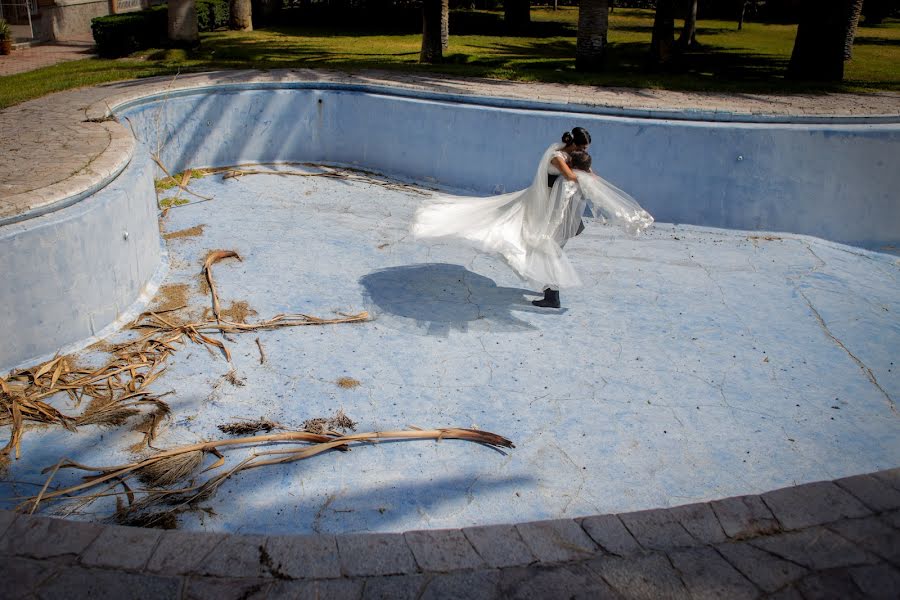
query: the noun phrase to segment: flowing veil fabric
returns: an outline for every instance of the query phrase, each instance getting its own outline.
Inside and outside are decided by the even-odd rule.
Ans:
[[[518,274],[535,285],[565,288],[581,285],[580,278],[563,250],[566,241],[575,235],[588,199],[609,223],[627,223],[631,218],[627,211],[640,206],[625,193],[592,174],[578,172],[578,184],[559,177],[551,190],[547,186],[548,166],[553,153],[562,148],[562,144],[554,144],[547,149],[541,159],[531,186],[523,190],[491,197],[438,196],[427,201],[417,210],[412,227],[413,236],[420,239],[455,237],[471,242],[484,251],[499,253]],[[595,198],[581,192],[584,185]],[[583,185],[581,175],[587,176]],[[653,218],[642,211],[651,222]],[[640,231],[637,226],[631,230]]]

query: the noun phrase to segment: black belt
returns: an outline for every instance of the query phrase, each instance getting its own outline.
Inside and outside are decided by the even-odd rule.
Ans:
[[[558,179],[559,175],[549,174],[548,175],[548,187],[552,187],[556,180]]]

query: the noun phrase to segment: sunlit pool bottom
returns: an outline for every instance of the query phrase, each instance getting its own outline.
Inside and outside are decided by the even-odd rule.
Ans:
[[[418,427],[475,427],[505,435],[517,444],[507,455],[462,441],[412,441],[365,446],[296,463],[247,471],[226,482],[201,510],[179,514],[181,529],[265,533],[392,531],[514,522],[671,506],[895,467],[900,448],[895,400],[900,385],[893,359],[900,355],[898,259],[807,237],[660,224],[636,240],[589,221],[587,230],[566,247],[586,285],[563,293],[563,312],[531,307],[532,293],[501,260],[455,243],[427,244],[411,240],[407,226],[422,195],[413,189],[318,177],[252,175],[237,179],[212,175],[192,181],[191,190],[215,199],[176,207],[163,219],[171,267],[159,300],[185,296],[195,317],[211,304],[198,276],[210,249],[236,250],[244,261],[226,260],[213,267],[222,307],[253,321],[287,312],[325,317],[368,310],[373,320],[362,324],[294,328],[235,335],[228,341],[238,386],[223,378],[232,368],[222,356],[190,343],[178,351],[152,389],[167,395],[174,413],[153,445],[164,448],[224,437],[216,425],[261,417],[290,426],[343,409],[362,431]],[[32,493],[43,479],[39,471],[66,456],[83,464],[106,465],[134,460],[129,448],[142,437],[127,428],[81,427],[76,434],[55,428],[30,430],[3,487],[8,495]],[[70,512],[71,506],[57,505],[56,514],[100,521],[115,509],[111,500]],[[75,483],[79,473],[65,473],[57,481]],[[340,387],[340,378],[356,379],[358,386]],[[93,350],[82,357],[97,362],[103,354]],[[248,452],[229,453],[232,465]]]

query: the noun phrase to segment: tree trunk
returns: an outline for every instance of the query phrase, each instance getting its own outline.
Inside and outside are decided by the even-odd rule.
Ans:
[[[608,28],[608,15],[609,9],[608,0],[580,0],[576,50],[576,69],[580,71],[598,71],[602,69],[603,58],[607,44]]]
[[[863,0],[850,0],[846,15],[847,22],[844,43],[844,52],[843,56],[845,61],[852,59],[852,50],[854,41],[857,31],[858,24],[862,9],[863,4]]]
[[[199,43],[198,23],[195,0],[169,0],[167,11],[167,28],[168,38],[175,46],[193,46]]]
[[[844,61],[851,48],[859,13],[859,6],[862,0],[805,0],[804,10],[798,30],[787,74],[788,78],[819,81],[841,81],[843,77]]]
[[[504,0],[504,20],[506,25],[506,29],[510,31],[520,31],[525,28],[530,24],[530,0]]]
[[[441,34],[442,28],[441,24],[442,6],[442,0],[423,0],[422,10],[423,20],[423,29],[422,44],[420,56],[420,62],[425,63],[441,63],[443,56],[442,51]]]
[[[737,26],[738,31],[742,30],[743,25],[744,21],[745,13],[747,6],[747,0],[739,0],[741,5],[740,7],[740,11],[738,23],[738,28]]]
[[[651,44],[651,59],[657,66],[665,66],[671,63],[673,57],[674,43],[674,18],[675,0],[658,0],[653,29]]]
[[[689,48],[696,45],[696,22],[697,16],[698,0],[688,0],[686,7],[687,11],[684,24],[679,41],[679,46],[683,48]]]
[[[449,0],[442,0],[441,7],[441,41],[442,53],[449,51]]]
[[[230,0],[229,8],[230,12],[229,26],[231,30],[248,31],[253,31],[252,20],[251,0]]]

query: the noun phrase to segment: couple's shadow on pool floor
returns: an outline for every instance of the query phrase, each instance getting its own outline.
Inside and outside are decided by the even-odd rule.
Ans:
[[[473,272],[459,265],[440,263],[427,263],[386,268],[364,275],[359,281],[365,290],[366,300],[375,317],[401,329],[414,329],[427,335],[446,336],[452,330],[464,332],[474,329],[497,331],[526,331],[536,329],[533,325],[516,317],[513,312],[560,313],[566,309],[553,310],[533,306],[530,301],[541,296],[533,290],[498,286],[492,279]]]

